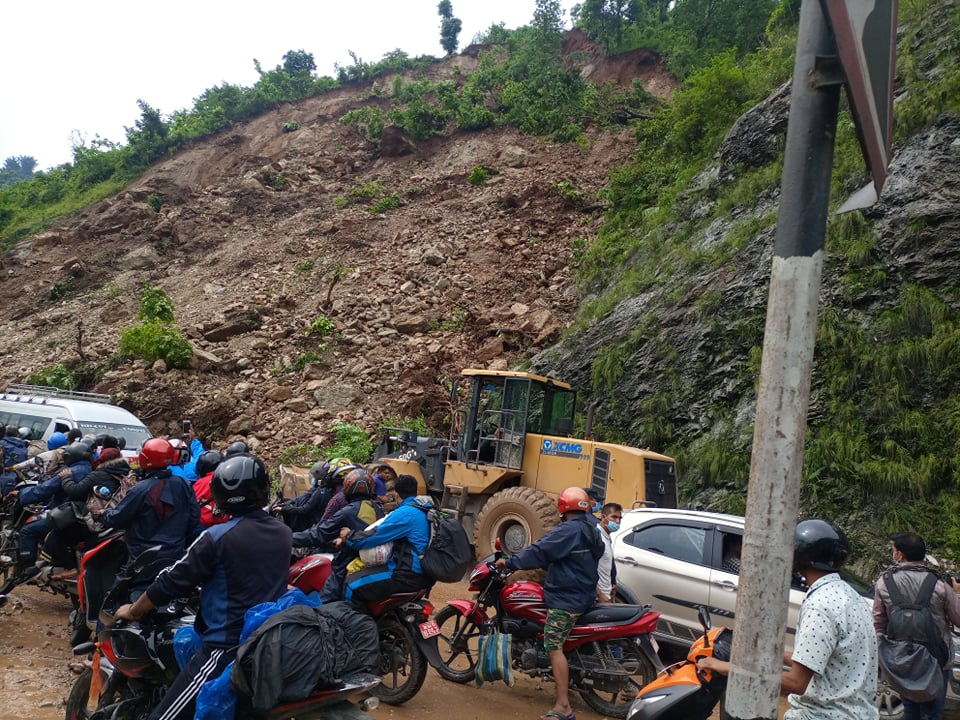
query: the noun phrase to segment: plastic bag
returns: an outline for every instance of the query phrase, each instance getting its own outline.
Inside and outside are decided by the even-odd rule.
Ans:
[[[194,654],[199,651],[202,645],[202,639],[193,626],[183,626],[175,632],[173,640],[174,650],[175,656],[180,669],[182,671]]]
[[[234,720],[237,697],[230,687],[230,677],[235,661],[232,661],[217,678],[208,681],[203,684],[197,696],[194,720]]]
[[[475,671],[475,681],[478,687],[485,681],[503,680],[511,688],[515,683],[511,669],[511,654],[512,636],[505,633],[493,632],[479,636],[478,659]]]

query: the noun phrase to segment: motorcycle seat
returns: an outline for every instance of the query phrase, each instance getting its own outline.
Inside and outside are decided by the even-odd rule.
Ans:
[[[617,624],[626,624],[632,622],[651,610],[648,605],[635,605],[612,603],[598,603],[580,616],[577,620],[576,625]]]

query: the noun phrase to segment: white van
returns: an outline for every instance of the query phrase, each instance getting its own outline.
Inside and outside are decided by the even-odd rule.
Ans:
[[[72,428],[79,428],[85,436],[108,434],[125,440],[124,454],[136,456],[142,444],[152,436],[148,429],[135,415],[120,407],[110,404],[110,396],[102,394],[62,390],[58,388],[16,384],[9,384],[5,392],[0,393],[0,427],[12,425],[18,428],[27,427],[31,429],[31,438],[46,441],[52,433],[59,431],[66,433]]]

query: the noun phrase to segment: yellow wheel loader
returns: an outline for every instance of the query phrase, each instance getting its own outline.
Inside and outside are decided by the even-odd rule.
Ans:
[[[576,486],[595,489],[606,502],[618,502],[626,509],[641,504],[675,508],[677,504],[677,482],[674,459],[648,450],[571,437],[577,395],[568,383],[525,372],[466,369],[450,391],[453,410],[450,438],[426,438],[409,429],[387,427],[377,449],[377,457],[390,464],[397,473],[416,476],[423,492],[432,495],[445,510],[454,511],[474,540],[478,558],[491,554],[498,539],[504,552],[515,553],[557,524],[556,498],[565,487]]]

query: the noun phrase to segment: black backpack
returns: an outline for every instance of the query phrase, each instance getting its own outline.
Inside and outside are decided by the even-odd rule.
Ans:
[[[475,559],[468,535],[460,522],[453,517],[430,506],[416,505],[426,513],[430,524],[430,540],[427,548],[419,557],[422,571],[426,576],[437,582],[460,582]]]
[[[941,667],[945,666],[949,658],[949,652],[931,612],[930,604],[938,579],[937,575],[929,571],[918,591],[916,599],[911,603],[903,594],[890,573],[885,576],[885,582],[891,601],[885,635],[892,640],[901,641],[911,641],[924,645]]]
[[[912,602],[905,597],[889,572],[884,578],[890,598],[886,631],[878,636],[878,658],[881,666],[888,676],[892,685],[903,697],[918,702],[930,702],[941,695],[943,687],[943,669],[949,658],[948,649],[936,624],[929,606],[939,577],[929,571]]]

